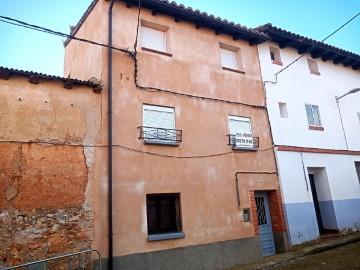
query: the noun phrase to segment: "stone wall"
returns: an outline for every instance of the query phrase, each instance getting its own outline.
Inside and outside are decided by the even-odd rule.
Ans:
[[[75,146],[29,143],[0,143],[0,150],[2,154],[0,165],[0,261],[8,265],[15,265],[20,263],[32,261],[91,248],[91,242],[93,238],[93,228],[94,212],[85,203],[85,193],[88,180],[88,169],[86,165],[84,152],[82,147]]]
[[[25,262],[32,261],[67,253],[74,252],[90,248],[93,237],[93,227],[94,213],[89,209],[73,208],[63,209],[51,210],[47,209],[27,210],[20,211],[16,210],[5,210],[0,212],[0,261],[7,265],[14,265]]]
[[[7,79],[0,81],[0,265],[15,265],[91,248],[94,237],[94,215],[93,200],[94,168],[95,144],[100,133],[101,119],[101,96],[85,86],[77,85],[71,91],[64,88],[62,82],[44,78],[37,84],[30,84],[25,76],[13,75]]]

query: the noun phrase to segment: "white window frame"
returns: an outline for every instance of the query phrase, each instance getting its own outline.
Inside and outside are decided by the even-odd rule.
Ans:
[[[169,27],[142,20],[141,23],[141,48],[144,50],[155,52],[171,56],[170,51],[170,41],[169,43],[170,38]],[[156,45],[156,43],[157,42],[153,43],[150,41],[154,38],[161,45]],[[151,35],[155,35],[152,38]]]
[[[176,142],[176,136],[175,113],[175,109],[172,107],[167,107],[154,105],[150,105],[144,104],[143,107],[143,125],[144,137],[144,141],[148,143],[169,144],[175,144]],[[172,114],[172,126],[170,127],[156,126],[157,127],[153,126],[148,125],[147,126],[145,114],[146,116],[146,111],[148,111],[170,113]],[[151,136],[152,132],[152,131],[157,132],[157,136],[160,136],[158,139]],[[172,130],[174,130],[174,134],[166,134],[165,129]],[[164,136],[162,139],[161,136],[161,132],[157,131],[158,130],[163,130],[164,128]]]
[[[287,106],[287,103],[283,102],[278,102],[279,108],[280,117],[283,118],[289,118]]]
[[[247,117],[233,116],[229,115],[228,117],[229,129],[231,144],[232,144],[234,148],[254,148],[253,135],[252,128],[251,119]],[[237,132],[233,135],[231,121],[238,121],[245,122],[249,123],[249,133],[245,134],[246,133]],[[249,136],[246,134],[251,134],[251,138],[246,136]]]
[[[319,107],[318,105],[306,104],[305,105],[305,110],[309,126],[322,127],[322,123],[320,113]],[[316,123],[314,112],[314,108],[316,107],[317,109],[317,114],[319,123]],[[307,108],[311,108],[311,115],[312,119],[309,119],[309,116]]]
[[[243,68],[241,56],[241,52],[240,48],[239,48],[229,45],[223,43],[219,43],[220,49],[219,47],[220,59],[221,65],[223,69],[232,71],[236,71],[242,73],[244,73]]]

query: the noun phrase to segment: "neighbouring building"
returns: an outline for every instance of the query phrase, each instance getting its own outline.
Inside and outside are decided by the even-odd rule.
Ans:
[[[65,76],[71,75],[84,80],[92,76],[105,81],[102,95],[102,125],[99,140],[100,145],[111,144],[110,153],[106,147],[97,149],[94,159],[96,180],[92,188],[95,216],[95,236],[91,247],[98,249],[115,269],[219,269],[251,261],[286,250],[288,242],[269,123],[265,103],[257,46],[268,38],[265,34],[168,1],[142,0],[140,10],[138,1],[114,1],[94,0],[72,33],[76,37],[90,40],[113,47],[109,54],[108,48],[71,40],[65,41]]]
[[[101,91],[101,85],[93,82],[57,77],[31,72],[0,67],[0,268],[40,259],[91,248],[91,244],[94,238],[94,219],[93,198],[90,191],[95,183],[95,172],[93,164],[95,159],[96,143],[100,134],[101,116],[101,95],[97,92]]]
[[[360,55],[356,54],[298,35],[267,24],[257,28],[270,36],[271,41],[258,45],[262,74],[266,91],[268,108],[276,152],[280,180],[289,237],[292,245],[315,239],[324,233],[332,233],[359,230],[360,224],[360,91]]]

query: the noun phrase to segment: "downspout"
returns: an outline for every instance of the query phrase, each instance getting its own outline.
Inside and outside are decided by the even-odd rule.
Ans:
[[[112,134],[112,48],[111,50],[112,44],[112,13],[114,2],[116,0],[112,0],[109,9],[109,14],[108,21],[109,19],[108,40],[108,99],[108,220],[109,242],[109,260],[108,269],[111,270],[113,269],[113,225],[112,206],[113,202],[112,193],[112,175],[113,165],[112,161],[113,157],[112,148],[113,141]]]

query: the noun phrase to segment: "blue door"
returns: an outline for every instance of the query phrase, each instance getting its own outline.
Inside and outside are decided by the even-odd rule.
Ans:
[[[259,232],[260,236],[261,247],[263,256],[270,256],[276,254],[273,235],[272,229],[271,218],[269,208],[268,197],[266,192],[255,192],[255,199],[257,212]]]

